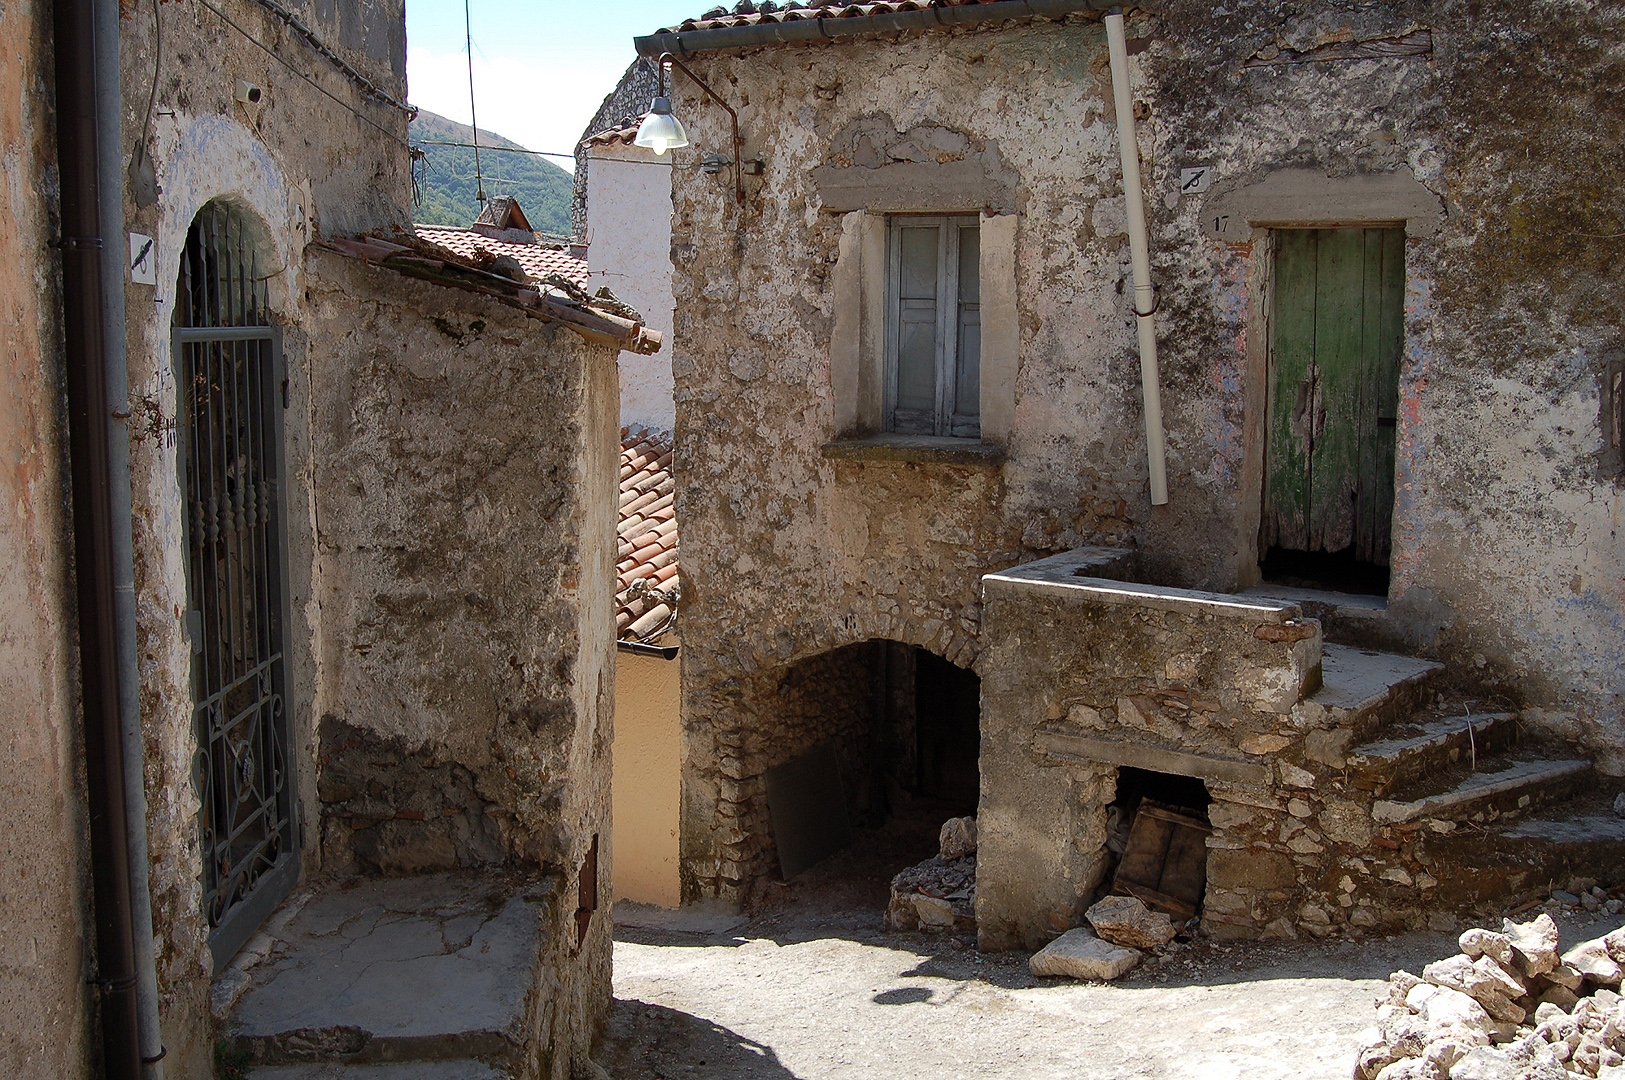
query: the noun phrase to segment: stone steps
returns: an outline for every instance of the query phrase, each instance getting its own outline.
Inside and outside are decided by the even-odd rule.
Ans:
[[[1506,816],[1527,814],[1586,787],[1594,780],[1592,762],[1584,759],[1549,759],[1525,755],[1509,755],[1481,762],[1481,770],[1464,774],[1455,771],[1443,778],[1428,777],[1425,788],[1440,788],[1436,791],[1411,792],[1415,797],[1377,800],[1372,807],[1372,817],[1379,824],[1400,824],[1426,818],[1453,821],[1494,821]]]
[[[1462,763],[1482,760],[1515,746],[1519,732],[1516,715],[1509,712],[1472,716],[1446,716],[1416,721],[1388,732],[1390,738],[1360,746],[1347,753],[1347,767],[1351,783],[1382,797],[1394,788],[1455,767]]]
[[[255,1066],[254,1080],[503,1080],[520,1074],[525,1058],[535,1052],[531,1011],[545,926],[553,925],[558,898],[552,880],[535,881],[493,871],[480,874],[444,874],[412,878],[339,880],[321,883],[264,948],[264,958],[246,972],[249,980],[223,1033],[230,1050]]]
[[[1322,711],[1314,718],[1317,726],[1325,727],[1325,717],[1350,733],[1350,742],[1363,742],[1374,733],[1415,712],[1444,666],[1436,662],[1326,642],[1322,647],[1322,686],[1298,707]]]
[[[1588,795],[1543,813],[1484,829],[1458,828],[1448,834],[1431,836],[1428,841],[1429,857],[1452,867],[1449,876],[1443,876],[1439,887],[1444,903],[1463,906],[1520,893],[1565,888],[1572,877],[1592,877],[1605,882],[1625,880],[1625,821],[1611,811],[1612,791]]]

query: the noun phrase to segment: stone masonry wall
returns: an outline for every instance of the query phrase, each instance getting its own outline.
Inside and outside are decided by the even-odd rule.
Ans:
[[[1231,10],[1177,0],[1156,16],[1131,12],[1128,35],[1152,230],[1171,497],[1167,507],[1148,506],[1124,214],[1103,29],[1087,18],[692,58],[697,73],[739,108],[744,156],[766,163],[738,209],[728,176],[676,170],[672,242],[679,513],[685,528],[685,715],[691,750],[705,760],[729,731],[772,724],[769,699],[728,695],[744,673],[875,635],[917,641],[991,676],[977,650],[979,575],[1086,543],[1135,546],[1146,581],[1226,591],[1255,582],[1271,247],[1266,229],[1210,235],[1205,214],[1277,175],[1300,169],[1330,182],[1355,175],[1409,186],[1405,347],[1400,395],[1391,613],[1413,646],[1522,701],[1619,770],[1622,590],[1619,482],[1604,472],[1598,377],[1617,340],[1620,267],[1603,242],[1561,224],[1563,206],[1578,207],[1598,237],[1618,231],[1595,198],[1577,163],[1601,158],[1622,122],[1620,101],[1587,88],[1617,86],[1622,66],[1616,11],[1564,4],[1543,6],[1540,48],[1523,31],[1528,12],[1511,4],[1245,5]],[[883,453],[865,461],[829,460],[820,447],[839,434],[830,347],[844,310],[834,288],[843,222],[823,201],[817,177],[889,168],[892,142],[836,146],[857,131],[926,132],[946,177],[978,161],[991,205],[938,209],[1014,211],[1018,367],[1005,460],[948,465]],[[702,841],[715,813],[701,792],[684,795],[690,895],[722,890],[714,867],[729,856]],[[726,115],[679,79],[673,97],[698,152],[728,152]],[[1204,166],[1217,176],[1211,193],[1180,196],[1181,168]],[[900,135],[897,152],[922,176],[934,157]],[[1559,231],[1574,274],[1533,239]],[[1527,79],[1554,89],[1529,103],[1513,90]]]
[[[197,794],[192,779],[197,742],[190,702],[192,655],[182,616],[188,610],[184,504],[175,424],[177,398],[171,333],[181,253],[191,221],[210,200],[228,199],[253,222],[255,252],[275,323],[283,329],[288,379],[285,434],[288,487],[284,492],[291,614],[288,712],[301,817],[315,822],[317,738],[315,641],[322,616],[316,592],[310,416],[305,247],[321,230],[340,235],[409,222],[410,174],[405,115],[366,96],[292,31],[257,5],[228,3],[221,8],[242,28],[351,108],[345,108],[292,75],[285,66],[204,6],[162,4],[160,48],[152,4],[121,7],[123,158],[143,139],[155,173],[157,201],[143,207],[125,185],[127,231],[153,237],[157,285],[126,283],[136,584],[151,870],[167,1078],[195,1080],[213,1075],[214,1030],[207,1003],[212,960],[201,900]],[[398,0],[318,0],[295,13],[329,46],[386,92],[405,99],[404,9]],[[234,100],[238,78],[262,87],[262,103],[251,107]],[[307,873],[320,865],[314,829],[302,849]],[[149,118],[147,106],[156,80],[156,101]]]
[[[983,948],[1036,947],[1079,922],[1106,869],[1106,807],[1114,796],[1117,763],[1203,779],[1212,798],[1203,930],[1215,939],[1324,935],[1339,929],[1404,929],[1470,898],[1431,875],[1434,824],[1425,819],[1394,826],[1373,819],[1371,793],[1354,787],[1344,769],[1346,751],[1383,723],[1416,704],[1417,685],[1395,694],[1377,713],[1301,699],[1319,688],[1320,626],[1286,603],[1248,606],[1200,593],[1132,600],[996,577],[987,583],[983,696],[983,798],[979,819],[977,915]],[[1016,572],[1035,577],[1045,563]]]
[[[613,351],[480,298],[415,281],[331,254],[315,256],[308,288],[313,376],[314,493],[322,633],[318,656],[322,747],[319,786],[323,868],[410,872],[499,863],[557,873],[571,898],[596,835],[600,893],[606,898],[609,878],[609,753],[612,716],[612,491],[618,441]],[[558,931],[569,936],[554,1003],[560,1069],[585,1050],[607,1007],[609,950],[607,919],[595,918],[585,945],[577,951],[573,918],[565,918]]]
[[[0,805],[8,824],[0,844],[0,909],[7,913],[0,943],[0,1074],[25,1080],[88,1076],[94,1063],[94,1008],[88,988],[93,941],[79,710],[63,364],[60,322],[59,255],[53,248],[57,180],[53,104],[51,5],[27,0],[0,8],[0,169],[10,180],[0,201],[0,442],[0,674]]]

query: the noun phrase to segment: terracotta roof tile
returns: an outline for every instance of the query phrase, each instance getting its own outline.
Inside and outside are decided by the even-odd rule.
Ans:
[[[883,0],[879,2],[853,3],[842,0],[815,0],[815,2],[757,3],[737,3],[731,12],[715,6],[702,15],[662,29],[656,33],[670,33],[717,29],[768,23],[780,23],[811,19],[849,19],[943,7],[972,6],[997,0]]]
[[[486,262],[504,256],[513,257],[532,281],[557,274],[584,288],[587,282],[588,266],[586,260],[572,256],[567,248],[550,247],[539,243],[488,236],[473,229],[430,225],[415,225],[414,230],[419,238],[464,258],[479,262]]]
[[[623,430],[620,464],[616,602],[617,637],[647,642],[671,629],[680,600],[677,523],[673,501],[672,446],[669,435],[640,427]]]

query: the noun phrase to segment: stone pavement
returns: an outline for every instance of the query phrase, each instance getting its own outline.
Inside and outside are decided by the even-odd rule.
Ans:
[[[216,1012],[231,1012],[223,1031],[233,1047],[256,1064],[254,1080],[500,1080],[519,1073],[532,1023],[529,1013],[547,905],[557,903],[553,883],[488,872],[388,879],[353,879],[319,882],[294,900],[216,983]]]

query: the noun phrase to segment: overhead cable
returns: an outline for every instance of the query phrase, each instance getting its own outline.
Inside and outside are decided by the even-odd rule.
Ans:
[[[353,66],[334,50],[325,44],[315,32],[290,11],[284,8],[274,0],[253,0],[260,6],[276,17],[291,29],[315,51],[325,58],[349,78],[365,95],[402,112],[410,119],[416,118],[418,109],[395,98]]]
[[[398,135],[379,124],[323,87],[313,79],[302,72],[278,52],[257,39],[210,0],[198,1],[250,42],[284,66],[293,74],[332,101],[393,141],[410,151],[410,145]]]

